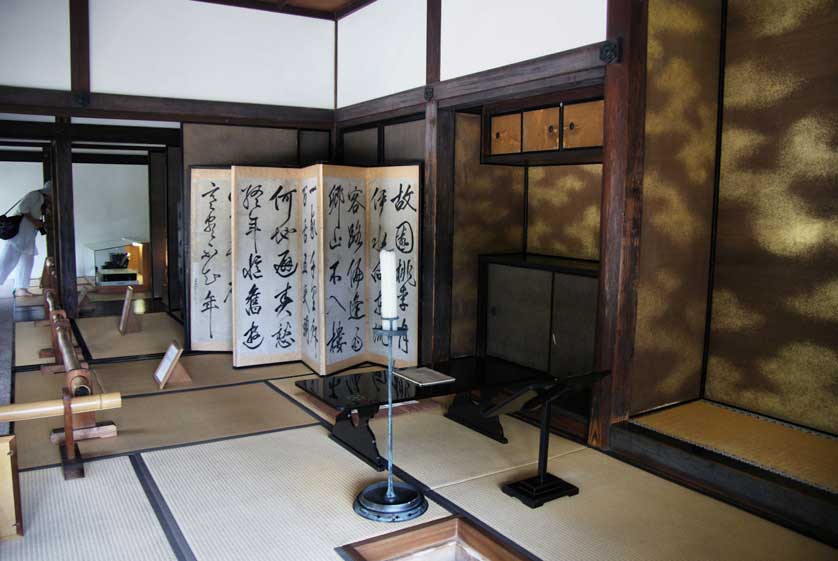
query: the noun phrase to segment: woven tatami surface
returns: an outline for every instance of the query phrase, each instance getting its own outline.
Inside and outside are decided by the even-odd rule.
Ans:
[[[552,501],[534,510],[502,493],[499,486],[536,474],[536,465],[438,489],[441,494],[546,561],[823,561],[836,559],[835,551],[829,547],[726,504],[707,497],[628,465],[599,452],[586,449],[549,461],[549,472],[580,487],[578,496]]]
[[[367,484],[381,479],[381,475],[328,439],[326,431],[320,427],[308,427],[271,434],[142,454],[144,459],[189,544],[199,561],[230,561],[238,559],[252,561],[325,561],[339,558],[334,547],[406,527],[410,523],[388,524],[371,522],[357,516],[351,508],[355,496]],[[428,512],[416,524],[446,515],[446,511],[432,503]]]
[[[22,473],[20,477],[25,537],[0,542],[0,558],[4,561],[172,561],[176,559],[128,458],[115,458],[89,463],[85,466],[86,475],[84,479],[64,481],[60,467]]]
[[[636,418],[632,422],[656,431],[721,453],[732,457],[834,492],[838,492],[838,439],[808,431],[705,401],[695,401]]]
[[[76,323],[92,357],[98,359],[164,353],[173,339],[182,345],[184,336],[183,326],[167,314],[162,313],[155,313],[137,315],[142,325],[142,331],[121,335],[117,328],[119,320],[118,316],[106,316],[76,319]]]
[[[301,376],[311,372],[309,368],[300,362],[235,369],[232,366],[232,354],[203,354],[182,356],[180,360],[192,379],[192,383],[184,386],[171,385],[162,390],[152,377],[161,359],[155,359],[97,364],[93,367],[104,390],[108,392],[118,391],[126,395],[172,391],[187,388],[207,387],[252,381]]]

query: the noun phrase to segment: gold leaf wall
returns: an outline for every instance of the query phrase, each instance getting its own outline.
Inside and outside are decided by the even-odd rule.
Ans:
[[[599,256],[600,208],[602,181],[602,164],[537,167],[529,168],[528,189],[527,250],[532,253],[597,260]]]
[[[638,309],[634,362],[631,379],[630,412],[634,414],[670,403],[699,397],[701,381],[707,299],[714,182],[721,10],[721,0],[650,0],[649,5],[644,194],[638,288]]]
[[[729,0],[728,15],[720,191],[710,353],[706,385],[706,397],[833,433],[838,433],[838,144],[838,63],[834,55],[838,24],[838,3],[834,0],[773,0],[769,1]]]
[[[523,244],[523,168],[480,165],[480,116],[468,114],[456,114],[454,211],[451,342],[453,356],[474,355],[476,338],[478,254],[521,251]]]

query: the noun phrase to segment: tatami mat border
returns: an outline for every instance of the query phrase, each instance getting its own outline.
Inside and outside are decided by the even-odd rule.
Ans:
[[[195,556],[176,520],[140,454],[134,453],[129,456],[131,464],[167,539],[178,561],[198,561]]]
[[[322,423],[316,421],[300,425],[283,427],[243,434],[226,436],[184,443],[174,444],[135,450],[93,457],[84,459],[85,463],[152,452],[177,448],[181,448],[224,441],[244,438],[299,429],[315,426],[322,426]],[[18,469],[20,473],[45,469],[60,467],[60,463],[44,465]]]

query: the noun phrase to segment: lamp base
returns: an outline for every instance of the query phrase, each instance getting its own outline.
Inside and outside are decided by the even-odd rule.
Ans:
[[[578,487],[546,472],[543,480],[536,476],[502,486],[502,490],[505,494],[517,498],[530,508],[537,508],[550,501],[567,496],[573,496],[579,493]]]
[[[424,514],[428,507],[428,501],[420,491],[408,483],[394,482],[393,487],[395,497],[386,499],[387,481],[381,481],[368,486],[359,494],[354,503],[354,509],[357,514],[369,520],[380,522],[400,522],[414,519]]]

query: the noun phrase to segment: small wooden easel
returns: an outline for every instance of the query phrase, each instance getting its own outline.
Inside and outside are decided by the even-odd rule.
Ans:
[[[167,350],[153,376],[161,391],[166,385],[179,386],[191,385],[193,381],[185,368],[179,361],[182,354],[183,350],[176,341],[172,341]]]
[[[129,286],[126,289],[122,312],[120,318],[118,325],[118,329],[121,335],[125,335],[127,333],[133,333],[142,331],[142,327],[140,319],[133,313],[133,287]]]

